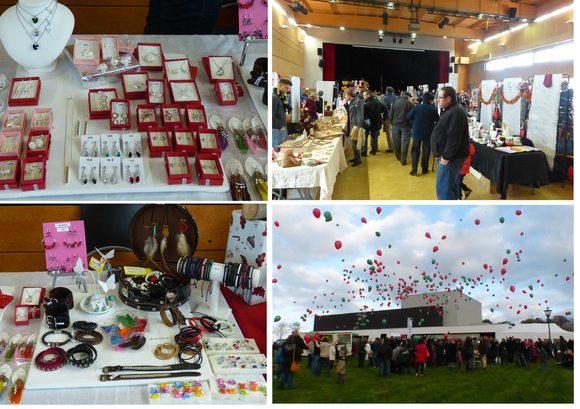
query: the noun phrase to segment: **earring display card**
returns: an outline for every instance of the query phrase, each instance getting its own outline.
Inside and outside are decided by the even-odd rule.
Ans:
[[[99,65],[100,61],[100,56],[99,37],[75,37],[73,55],[73,63],[76,65]]]
[[[164,157],[166,152],[172,151],[172,147],[169,140],[169,134],[168,129],[164,127],[159,128],[155,128],[151,127],[153,128],[148,128],[148,142],[150,150],[150,157]]]
[[[101,182],[106,185],[110,184],[114,185],[118,184],[121,180],[121,157],[109,157],[105,158],[100,158],[100,170]]]
[[[137,57],[141,66],[141,70],[146,71],[163,71],[163,61],[165,60],[162,49],[161,44],[157,43],[137,43]]]
[[[134,134],[123,134],[122,136],[123,154],[128,158],[140,158],[142,155],[142,141],[141,134],[136,133]]]
[[[186,117],[188,126],[195,130],[199,128],[207,128],[207,118],[204,105],[186,105]]]
[[[165,60],[164,64],[165,72],[165,77],[168,81],[181,80],[192,80],[193,78],[190,67],[189,59],[175,59],[173,60]]]
[[[0,136],[0,159],[14,159],[19,158],[21,149],[22,141],[22,134],[19,132],[3,132]]]
[[[145,104],[143,105],[137,105],[137,117],[138,131],[143,132],[147,131],[148,127],[157,127],[158,125],[156,111],[156,104]]]
[[[0,158],[0,189],[5,190],[18,189],[19,185],[19,169],[20,159],[2,160]]]
[[[116,89],[112,88],[106,88],[102,89],[92,89],[88,91],[89,108],[90,118],[91,120],[96,119],[109,119],[110,109],[110,101],[117,98],[117,93]]]
[[[187,105],[201,105],[201,100],[196,82],[191,80],[182,80],[178,81],[172,81],[168,84],[171,92],[174,103],[184,106]]]
[[[144,172],[143,159],[141,158],[136,158],[128,159],[124,158],[122,165],[123,179],[125,183],[132,184],[141,184],[145,182],[146,176]]]
[[[79,162],[79,168],[78,179],[82,185],[97,185],[99,181],[100,177],[99,173],[100,169],[100,159],[97,157],[80,157]]]
[[[52,129],[53,117],[53,112],[51,108],[38,108],[33,110],[32,118],[31,123],[31,130],[36,131],[49,131]]]
[[[26,145],[26,157],[37,157],[39,156],[44,157],[49,160],[50,147],[51,143],[51,134],[46,131],[31,131],[28,138],[28,142]]]
[[[8,102],[8,106],[31,106],[38,105],[41,86],[41,81],[39,77],[32,77],[28,78],[13,78],[12,85],[10,92],[10,96]]]
[[[86,240],[84,221],[79,220],[75,221],[68,221],[47,223],[43,223],[43,238],[42,242],[45,248],[45,256],[48,275],[55,275],[61,273],[71,273],[79,258],[82,260],[83,268],[88,268],[86,260],[87,260]]]
[[[147,79],[147,104],[155,104],[160,105],[165,103],[166,97],[165,99],[166,89],[166,83],[164,79]]]
[[[210,78],[210,83],[214,83],[219,80],[235,80],[235,72],[233,60],[232,56],[208,56],[201,59],[207,74]]]
[[[23,110],[8,110],[4,119],[3,126],[3,131],[10,131],[19,132],[23,134],[26,124],[26,112]]]
[[[161,108],[162,121],[163,127],[171,128],[176,127],[182,127],[183,125],[182,121],[181,114],[180,106],[176,104],[163,104]]]
[[[121,149],[120,134],[101,134],[100,140],[101,142],[101,152],[102,156],[109,157],[121,157]]]
[[[268,39],[268,6],[267,1],[257,1],[251,3],[253,7],[244,8],[241,4],[238,13],[239,41],[255,40],[260,39]]]
[[[131,100],[138,99],[146,99],[147,91],[147,81],[149,77],[147,72],[137,72],[135,73],[124,73],[122,76],[123,89],[124,93],[124,97]]]
[[[119,58],[119,49],[117,36],[102,36],[101,39],[102,52],[102,56],[104,60],[109,60],[113,58]]]
[[[210,154],[221,158],[221,149],[218,140],[217,135],[217,131],[213,129],[199,128],[197,133],[198,151],[201,154]]]
[[[166,169],[168,177],[168,182],[171,186],[171,184],[190,184],[192,181],[192,176],[187,155],[187,154],[179,152],[169,152],[166,154],[165,161]]]
[[[81,135],[81,145],[80,147],[81,157],[87,157],[85,158],[91,157],[96,158],[100,156],[101,139],[101,135]]]
[[[127,99],[111,99],[110,124],[110,130],[123,130],[131,128],[131,118],[130,101]]]

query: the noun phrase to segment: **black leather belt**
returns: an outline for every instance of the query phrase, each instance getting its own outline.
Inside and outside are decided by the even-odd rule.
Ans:
[[[152,379],[163,378],[186,377],[196,377],[201,376],[201,372],[181,372],[165,373],[155,373],[133,374],[127,374],[123,375],[115,374],[116,375],[101,374],[99,379],[101,382],[123,380],[129,380]]]
[[[153,366],[149,365],[129,366],[106,366],[102,368],[102,373],[107,373],[125,371],[166,371],[179,370],[196,369],[200,369],[200,364],[173,364],[171,365]]]

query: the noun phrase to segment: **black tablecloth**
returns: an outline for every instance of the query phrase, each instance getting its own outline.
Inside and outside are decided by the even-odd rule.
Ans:
[[[506,199],[507,193],[508,185],[512,183],[531,184],[538,184],[542,186],[549,184],[548,175],[549,166],[545,154],[541,151],[508,153],[488,147],[484,144],[474,143],[475,153],[472,159],[471,166],[491,181],[496,183],[497,191],[500,195],[502,199]]]

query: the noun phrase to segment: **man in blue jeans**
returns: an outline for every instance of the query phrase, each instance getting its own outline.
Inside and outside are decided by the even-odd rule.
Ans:
[[[407,115],[413,107],[413,103],[410,101],[411,95],[409,92],[403,92],[400,98],[394,102],[388,114],[392,124],[392,133],[395,155],[402,165],[406,165],[408,150],[411,138],[412,128],[411,122],[407,119]]]
[[[457,178],[466,159],[469,155],[469,142],[468,119],[465,113],[461,107],[457,102],[457,95],[455,89],[451,87],[442,87],[438,93],[439,106],[445,110],[444,113],[434,129],[431,138],[431,149],[438,162],[436,185],[436,191],[438,200],[458,200],[461,196],[460,188],[457,182]]]
[[[291,112],[291,108],[286,101],[286,95],[290,90],[292,84],[290,80],[283,78],[278,83],[278,84],[272,95],[272,147],[276,148],[288,139],[288,132],[286,118],[286,112],[289,111]]]

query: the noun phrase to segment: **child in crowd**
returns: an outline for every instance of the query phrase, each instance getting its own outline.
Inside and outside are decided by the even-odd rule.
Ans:
[[[470,139],[470,153],[463,166],[458,177],[458,199],[461,200],[463,195],[462,194],[462,190],[464,193],[463,199],[467,199],[473,191],[466,185],[463,182],[465,175],[470,172],[471,158],[475,153],[475,149],[473,144]]]
[[[346,383],[345,382],[344,378],[346,367],[346,357],[342,356],[337,366],[336,371],[338,375],[338,379],[337,383],[342,384]]]
[[[284,348],[280,347],[277,352],[275,358],[275,363],[274,367],[276,368],[275,377],[277,379],[279,379],[282,374],[284,366],[283,349]]]

